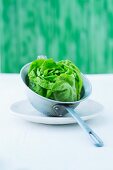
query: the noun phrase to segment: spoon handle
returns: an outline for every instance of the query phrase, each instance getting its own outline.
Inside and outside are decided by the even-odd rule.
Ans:
[[[72,117],[77,121],[80,126],[86,133],[89,137],[91,141],[92,141],[94,145],[98,147],[102,147],[104,145],[102,140],[98,137],[94,131],[82,120],[78,114],[79,113],[77,113],[70,107],[65,106],[65,108]]]

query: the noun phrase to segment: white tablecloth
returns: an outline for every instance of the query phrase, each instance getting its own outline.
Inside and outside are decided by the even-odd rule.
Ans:
[[[81,129],[77,124],[69,125],[47,125],[32,123],[19,119],[15,117],[11,116],[10,105],[15,102],[21,100],[26,99],[24,92],[23,86],[18,74],[0,74],[0,170],[113,170],[113,74],[105,75],[87,75],[92,84],[93,90],[92,94],[90,98],[95,100],[103,105],[105,108],[103,112],[100,116],[88,121],[89,126],[103,139],[104,143],[104,147],[100,148],[94,147],[87,138],[84,133]]]

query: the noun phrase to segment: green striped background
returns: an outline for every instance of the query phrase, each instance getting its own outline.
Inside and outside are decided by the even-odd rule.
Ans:
[[[26,63],[31,61],[35,59],[37,55],[42,54],[52,57],[57,60],[65,59],[67,58],[71,60],[80,68],[82,72],[87,73],[108,73],[113,72],[113,0],[26,0],[0,0],[0,72],[19,72],[20,68]]]

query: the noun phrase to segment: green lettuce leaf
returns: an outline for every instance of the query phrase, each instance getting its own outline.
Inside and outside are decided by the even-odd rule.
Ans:
[[[79,100],[81,97],[81,92],[83,88],[83,82],[82,77],[80,71],[72,62],[68,60],[64,60],[57,62],[56,62],[51,58],[49,59],[38,59],[32,62],[29,69],[28,74],[28,85],[34,92],[38,93],[38,94],[51,99],[59,101],[70,102]]]

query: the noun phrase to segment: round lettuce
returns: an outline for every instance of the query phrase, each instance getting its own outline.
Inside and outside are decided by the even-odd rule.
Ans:
[[[57,62],[56,62],[51,58],[49,59],[38,59],[32,62],[29,69],[28,74],[28,86],[34,91],[40,95],[44,96],[44,97],[59,101],[67,102],[71,102],[79,100],[81,97],[81,93],[83,86],[83,82],[82,77],[80,71],[72,62],[68,60],[64,60]]]

